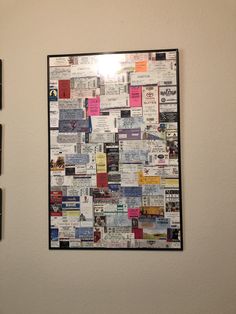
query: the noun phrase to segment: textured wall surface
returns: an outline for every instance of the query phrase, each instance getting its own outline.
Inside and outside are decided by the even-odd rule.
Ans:
[[[236,213],[236,170],[235,119],[236,111],[235,82],[236,64],[235,60],[236,4],[233,0],[198,1],[184,0],[177,1],[141,0],[99,1],[63,0],[0,0],[0,56],[4,64],[4,105],[0,115],[0,120],[4,128],[3,174],[0,179],[4,192],[4,237],[0,245],[0,314],[89,314],[94,313],[157,314],[236,314],[236,251],[235,247]],[[46,58],[48,54],[155,49],[180,48],[181,118],[184,230],[184,252],[100,251],[48,251],[47,209],[48,204],[47,185],[48,154],[47,129]]]

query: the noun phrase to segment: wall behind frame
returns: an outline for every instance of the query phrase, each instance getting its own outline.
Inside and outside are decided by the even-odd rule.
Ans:
[[[48,0],[0,0],[0,55],[4,63],[4,90],[3,109],[0,113],[0,120],[4,127],[3,174],[0,179],[4,192],[4,238],[0,245],[0,314],[55,314],[128,313],[167,314],[171,313],[192,314],[232,314],[236,312],[235,290],[236,286],[235,252],[235,187],[235,157],[236,153],[235,138],[236,131],[234,119],[236,113],[235,82],[235,55],[236,5],[234,0],[182,1],[129,0],[110,1]],[[85,251],[59,252],[48,250],[47,199],[47,170],[48,165],[46,72],[46,54],[149,49],[158,48],[180,48],[182,157],[184,228],[184,252]]]

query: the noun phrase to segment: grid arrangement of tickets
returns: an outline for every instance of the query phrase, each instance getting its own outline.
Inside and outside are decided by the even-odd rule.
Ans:
[[[49,155],[49,196],[50,248],[61,249],[157,249],[182,250],[182,229],[179,139],[178,50],[164,50],[91,54],[56,55],[48,56]]]

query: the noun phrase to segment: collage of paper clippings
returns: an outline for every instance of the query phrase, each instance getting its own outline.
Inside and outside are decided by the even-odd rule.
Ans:
[[[49,139],[49,249],[138,249],[161,250],[183,250],[182,231],[179,118],[178,49],[138,51],[107,53],[62,55],[48,55],[48,91]]]

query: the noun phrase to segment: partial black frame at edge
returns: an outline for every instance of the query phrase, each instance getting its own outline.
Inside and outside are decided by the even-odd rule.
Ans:
[[[157,49],[147,50],[125,51],[107,52],[85,53],[59,54],[47,55],[47,91],[48,113],[48,246],[49,250],[98,250],[103,250],[110,251],[108,250],[117,251],[156,251],[183,251],[183,222],[182,199],[182,183],[181,160],[181,147],[180,124],[180,88],[179,83],[180,79],[179,68],[179,51],[176,47],[175,49]],[[51,149],[50,140],[50,111],[49,88],[50,81],[49,74],[49,64],[50,58],[55,57],[79,56],[90,55],[97,55],[131,53],[139,53],[162,52],[167,52],[169,51],[176,51],[176,62],[177,90],[177,99],[178,121],[178,155],[179,187],[179,195],[180,215],[180,219],[181,247],[179,248],[123,248],[111,248],[97,247],[65,248],[61,248],[51,247],[51,229],[50,202],[51,183],[50,166],[50,147]]]

